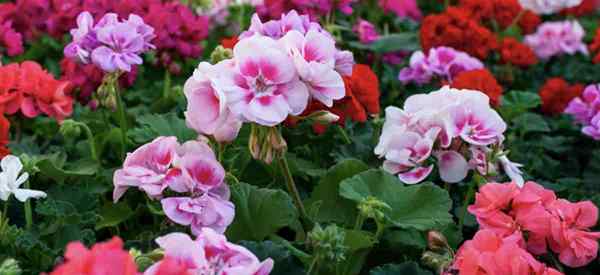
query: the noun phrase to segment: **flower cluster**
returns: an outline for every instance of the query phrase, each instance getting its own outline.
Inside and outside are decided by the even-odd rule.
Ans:
[[[149,42],[155,37],[153,28],[144,23],[142,18],[134,14],[130,14],[127,20],[119,21],[117,13],[106,13],[95,25],[92,15],[87,11],[81,13],[77,18],[77,28],[70,31],[74,40],[64,49],[65,56],[76,59],[85,64],[93,63],[106,72],[110,73],[118,71],[130,72],[133,65],[139,65],[143,63],[142,59],[139,55],[156,47]]]
[[[518,0],[522,7],[537,14],[552,14],[560,11],[567,8],[572,8],[577,6],[581,4],[584,0],[552,0],[548,1],[532,0]]]
[[[600,3],[598,0],[584,0],[577,6],[565,9],[561,11],[561,14],[572,15],[579,17],[591,14],[593,14],[596,10],[599,7]]]
[[[176,137],[158,137],[152,142],[142,146],[127,156],[122,169],[115,171],[113,179],[114,185],[113,199],[116,203],[129,187],[136,187],[143,191],[151,198],[160,199],[164,212],[173,222],[183,225],[189,225],[194,234],[199,234],[202,227],[209,227],[222,233],[233,220],[234,214],[234,206],[229,200],[229,188],[224,181],[225,171],[217,159],[209,145],[202,141],[189,141],[183,144],[179,144]],[[168,188],[177,193],[189,195],[164,198],[164,191]]]
[[[500,106],[501,97],[503,93],[503,89],[494,76],[489,70],[485,69],[475,69],[477,70],[464,71],[456,75],[456,76],[449,85],[453,88],[460,89],[475,90],[480,91],[487,95],[490,99],[490,103],[494,106]]]
[[[73,242],[68,244],[65,253],[65,262],[57,266],[49,275],[92,274],[103,274],[124,275],[138,275],[137,266],[132,257],[127,251],[123,249],[123,242],[119,237],[113,237],[110,241],[95,244],[91,249],[87,249],[81,242]]]
[[[215,23],[219,25],[224,25],[229,14],[229,8],[234,5],[249,5],[253,7],[257,7],[264,4],[264,0],[215,0],[211,3],[207,3],[209,7],[198,7],[199,13],[207,16]]]
[[[484,229],[477,232],[473,239],[465,242],[461,247],[457,253],[454,264],[450,268],[451,271],[458,271],[458,273],[447,272],[443,275],[458,274],[472,274],[476,275],[499,274],[526,275],[562,275],[564,274],[540,262],[524,249],[522,235],[516,234],[504,237],[491,230]]]
[[[263,0],[265,4],[256,6],[257,12],[262,16],[273,18],[277,18],[289,11],[296,10],[302,13],[311,16],[311,18],[315,18],[319,16],[328,14],[337,10],[339,10],[345,14],[351,14],[353,11],[351,5],[358,0],[291,0],[293,1],[285,0]]]
[[[462,72],[484,68],[483,64],[480,60],[465,53],[449,47],[438,47],[429,49],[426,56],[423,51],[417,51],[413,53],[410,59],[409,67],[401,69],[399,76],[399,80],[405,84],[412,82],[419,84],[426,84],[432,81],[435,76],[443,80],[450,81],[458,74]]]
[[[577,84],[571,85],[562,78],[549,78],[540,89],[539,93],[542,103],[541,110],[547,114],[561,114],[565,109],[571,100],[581,95],[585,88],[584,84]]]
[[[500,43],[498,50],[501,56],[502,63],[514,65],[525,68],[536,64],[538,61],[537,57],[534,51],[530,47],[514,38],[510,37],[505,37]]]
[[[203,228],[195,241],[187,235],[182,233],[173,233],[157,238],[156,242],[164,251],[164,258],[160,261],[151,266],[145,271],[144,275],[203,274],[211,274],[264,275],[268,275],[271,271],[273,267],[273,260],[269,258],[262,262],[253,254],[244,247],[228,242],[225,236],[221,235],[209,228]]]
[[[5,114],[0,114],[0,158],[4,158],[6,156],[10,154],[10,149],[6,146],[9,144],[10,134],[10,121],[3,115]]]
[[[23,43],[21,34],[15,31],[12,27],[12,21],[3,21],[2,11],[0,11],[0,58],[3,52],[2,49],[6,49],[6,54],[9,56],[13,56],[21,54],[24,50],[23,47]]]
[[[311,22],[307,16],[300,16],[293,10],[281,18],[263,23],[256,14],[249,29],[243,33],[233,49],[233,57],[215,64],[201,63],[195,73],[187,82],[184,89],[188,102],[186,120],[189,126],[197,130],[200,134],[212,135],[223,141],[219,136],[229,139],[235,138],[241,122],[251,122],[266,126],[274,126],[282,122],[290,115],[300,115],[306,108],[311,98],[331,107],[334,101],[344,97],[345,89],[342,75],[351,75],[354,62],[351,52],[336,50],[334,38],[317,23]]]
[[[13,155],[7,155],[2,157],[0,164],[2,170],[0,173],[0,200],[7,201],[11,195],[14,195],[17,200],[24,202],[30,198],[42,198],[46,197],[46,193],[39,191],[19,187],[28,180],[29,176],[28,172],[21,173],[23,166],[19,158]]]
[[[410,18],[417,21],[422,18],[422,13],[418,5],[416,0],[378,0],[378,3],[381,9],[385,12],[393,12],[397,16],[401,18]]]
[[[360,42],[364,44],[369,44],[379,39],[379,35],[375,27],[371,22],[361,19],[359,19],[352,29],[357,35],[358,37]]]
[[[444,182],[455,183],[462,181],[472,168],[482,175],[495,175],[499,165],[512,180],[523,183],[518,164],[510,162],[501,148],[506,128],[506,124],[496,111],[490,107],[489,98],[480,91],[450,89],[446,86],[440,90],[427,94],[414,95],[405,100],[404,110],[393,106],[386,108],[386,119],[379,142],[374,151],[378,156],[385,158],[383,168],[393,174],[397,174],[401,181],[408,184],[415,184],[421,182],[430,175],[434,167],[432,156],[436,158],[440,176]]]
[[[458,7],[468,12],[471,17],[487,25],[497,24],[502,28],[509,28],[514,22],[525,33],[533,32],[535,28],[541,21],[540,17],[529,11],[525,11],[518,2],[518,0],[492,0],[488,1],[470,0],[460,0]]]
[[[570,101],[564,112],[573,116],[576,122],[582,125],[582,133],[595,139],[596,140],[600,140],[600,86],[596,84],[586,87],[581,96],[575,98]]]
[[[534,182],[527,182],[520,190],[514,182],[505,184],[489,183],[480,188],[474,205],[469,206],[468,210],[476,217],[481,229],[492,231],[501,238],[508,237],[514,234],[526,236],[526,249],[533,254],[540,255],[548,252],[548,248],[558,254],[561,262],[570,267],[580,267],[586,265],[596,258],[598,249],[598,239],[600,239],[600,232],[590,232],[590,228],[594,226],[598,219],[598,209],[592,202],[588,201],[573,203],[563,199],[558,199],[553,191],[546,189]]]
[[[573,55],[579,52],[580,53],[587,55],[588,51],[586,46],[582,41],[585,35],[585,32],[581,25],[576,21],[559,21],[557,22],[547,22],[540,25],[535,33],[525,36],[524,42],[533,49],[537,56],[542,59],[547,59],[551,57],[566,54]]]
[[[356,64],[353,69],[352,76],[343,76],[346,92],[345,98],[335,101],[333,106],[329,108],[317,100],[312,100],[302,115],[305,116],[321,111],[327,111],[337,116],[336,121],[339,126],[344,126],[347,120],[358,122],[366,122],[369,116],[374,116],[379,114],[380,110],[380,95],[379,80],[369,66],[362,64]],[[319,134],[324,133],[329,125],[330,121],[318,121],[313,124],[314,131]]]
[[[31,61],[26,61],[20,64],[14,63],[0,67],[0,111],[10,115],[17,113],[19,111],[26,117],[33,118],[43,113],[60,121],[71,115],[73,99],[69,96],[69,83],[65,81],[58,81],[38,64]]]

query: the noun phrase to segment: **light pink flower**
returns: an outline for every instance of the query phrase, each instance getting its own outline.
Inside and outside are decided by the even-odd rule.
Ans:
[[[175,197],[165,198],[161,200],[162,208],[169,219],[178,224],[187,226],[191,226],[192,234],[197,235],[200,233],[202,228],[207,227],[211,228],[217,232],[222,234],[233,220],[235,213],[235,207],[227,198],[223,198],[207,193],[197,198],[184,197]]]
[[[224,183],[225,171],[221,165],[214,157],[198,154],[186,154],[178,163],[178,169],[181,176],[175,180],[170,181],[169,187],[173,190],[180,193],[190,192],[191,193],[202,193],[217,189]]]
[[[359,19],[357,23],[354,26],[352,30],[359,38],[360,42],[364,43],[365,44],[369,44],[375,41],[379,38],[379,35],[375,27],[371,22],[361,19]]]
[[[577,122],[585,126],[590,123],[592,119],[600,110],[600,84],[593,84],[586,87],[584,91],[580,97],[577,97],[572,100],[564,111],[564,112],[573,116]]]
[[[165,250],[165,257],[169,257],[169,261],[175,261],[181,266],[186,266],[188,274],[193,275],[211,274],[220,275],[268,275],[271,271],[273,267],[273,262],[270,258],[262,262],[248,250],[241,246],[228,242],[225,236],[221,235],[209,228],[203,228],[195,241],[191,239],[188,235],[181,233],[172,233],[155,239],[159,246]],[[144,274],[147,275],[158,275],[157,272],[163,261],[161,261],[151,266]]]
[[[434,76],[447,81],[451,81],[453,77],[462,72],[484,68],[483,64],[480,60],[465,53],[449,47],[438,47],[436,48],[431,48],[427,54],[421,51],[417,51],[412,54],[408,67],[401,70],[399,76],[399,80],[405,84],[412,82],[419,84],[425,84],[430,82]]]
[[[335,69],[335,53],[336,55],[335,41],[323,33],[314,30],[310,30],[304,35],[297,31],[291,29],[281,40],[292,57],[301,80],[306,84],[312,97],[329,107],[333,106],[333,100],[337,100],[345,97],[345,86],[342,77]]]
[[[546,22],[539,26],[536,33],[525,36],[524,43],[531,47],[539,58],[544,59],[564,54],[573,55],[579,52],[587,56],[588,52],[586,45],[582,41],[586,33],[578,21],[572,20],[574,21],[568,21]]]
[[[128,153],[127,157],[124,162],[122,170],[121,168],[114,172],[113,182],[115,186],[113,194],[113,198],[116,203],[129,187],[136,187],[145,192],[152,198],[159,198],[164,190],[174,178],[176,171],[171,169],[171,165],[176,157],[176,152],[178,144],[176,137],[158,137],[150,143],[141,146],[132,153]]]
[[[337,51],[335,55],[335,70],[343,76],[351,76],[352,74],[353,68],[355,64],[353,53],[350,51]]]
[[[186,82],[184,86],[184,92],[187,99],[187,109],[185,113],[187,126],[201,134],[214,136],[217,141],[222,142],[231,142],[236,138],[242,124],[230,111],[227,105],[227,99],[222,87],[220,79],[225,74],[232,70],[235,65],[231,60],[226,60],[214,65],[204,62],[200,63],[192,75]]]
[[[298,115],[303,112],[308,103],[309,93],[307,87],[298,77],[294,63],[278,42],[268,37],[256,35],[242,40],[235,45],[234,52],[234,59],[237,67],[224,88],[230,110],[236,115],[242,117],[247,121],[251,121],[266,126],[274,126],[285,120],[288,115]]]

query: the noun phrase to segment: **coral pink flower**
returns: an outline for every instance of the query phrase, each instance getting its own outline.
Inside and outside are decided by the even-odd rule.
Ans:
[[[89,251],[81,242],[72,242],[67,245],[65,256],[65,262],[54,269],[49,275],[96,274],[127,275],[138,275],[137,267],[133,259],[127,251],[123,249],[123,242],[117,236],[110,240],[111,241],[95,244]]]
[[[145,192],[152,198],[157,198],[161,196],[163,191],[167,188],[171,180],[174,180],[174,175],[179,174],[176,170],[170,168],[176,156],[176,152],[178,145],[177,137],[158,137],[150,143],[141,146],[132,153],[128,153],[127,157],[124,162],[123,168],[116,171],[113,178],[114,187],[113,198],[116,203],[129,187],[136,187]]]
[[[184,85],[184,92],[187,99],[187,109],[185,113],[187,126],[202,134],[214,136],[217,141],[222,142],[230,142],[236,138],[242,124],[230,111],[227,105],[227,99],[222,87],[219,87],[219,81],[220,75],[233,68],[234,65],[231,60],[227,60],[214,65],[204,62],[200,63],[198,67]]]
[[[516,185],[512,184],[488,183],[481,187],[475,197],[475,203],[468,208],[469,212],[478,217],[484,217],[493,212],[507,209],[514,197],[520,193],[520,192]]]
[[[230,109],[233,113],[247,120],[266,126],[274,126],[285,120],[288,115],[299,115],[306,107],[308,102],[309,94],[307,87],[298,77],[293,61],[283,50],[280,44],[271,38],[262,36],[252,36],[237,43],[234,49],[234,57],[237,67],[234,74],[229,80],[231,84],[227,85],[224,89]]]
[[[163,209],[168,218],[176,223],[187,226],[191,226],[192,233],[196,235],[200,234],[202,228],[207,227],[211,228],[217,232],[223,234],[228,225],[233,221],[235,213],[234,205],[229,201],[227,197],[223,198],[206,193],[198,198],[180,197],[174,197],[162,199],[161,202]]]
[[[165,250],[165,259],[153,265],[145,271],[144,275],[164,275],[173,273],[159,273],[163,264],[167,261],[169,265],[175,267],[180,271],[184,266],[188,273],[179,272],[174,274],[207,274],[224,275],[228,274],[245,275],[268,275],[271,271],[273,267],[273,261],[270,259],[260,262],[256,256],[243,247],[228,242],[225,236],[219,234],[209,228],[203,228],[196,240],[192,240],[188,235],[181,233],[172,233],[155,239],[159,246]]]

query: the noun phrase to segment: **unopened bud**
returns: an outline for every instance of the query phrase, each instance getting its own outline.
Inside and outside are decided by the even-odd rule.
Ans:
[[[63,136],[70,138],[76,138],[80,136],[81,132],[80,126],[79,126],[78,122],[75,121],[71,119],[66,119],[61,123],[59,131]]]
[[[224,60],[231,59],[233,56],[233,51],[230,49],[225,48],[221,46],[217,46],[213,51],[210,56],[210,60],[212,64],[216,64]]]
[[[338,262],[345,260],[345,255],[348,248],[344,245],[345,235],[345,231],[334,224],[329,225],[325,228],[322,228],[318,223],[309,234],[308,232],[308,240],[314,252],[315,256],[327,261]]]
[[[336,122],[341,118],[337,115],[328,111],[319,111],[310,115],[310,116],[313,120],[322,124],[328,124]]]
[[[436,252],[446,252],[449,248],[448,242],[445,236],[439,232],[433,230],[428,232],[428,237],[427,235],[429,249]]]

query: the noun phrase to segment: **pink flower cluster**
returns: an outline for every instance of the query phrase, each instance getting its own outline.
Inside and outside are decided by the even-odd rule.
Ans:
[[[481,229],[488,230],[494,233],[501,239],[513,235],[526,235],[526,243],[522,246],[535,255],[540,255],[548,252],[548,248],[559,255],[559,260],[564,264],[570,267],[580,267],[586,265],[596,258],[598,249],[598,239],[600,239],[600,232],[590,232],[590,228],[596,225],[598,218],[598,209],[592,202],[588,201],[573,203],[563,199],[558,199],[553,191],[546,189],[533,182],[527,182],[520,190],[514,182],[505,184],[489,183],[483,186],[477,194],[475,204],[468,207],[469,212],[476,216]]]
[[[199,234],[196,240],[192,240],[188,235],[181,233],[171,233],[156,239],[157,244],[164,250],[164,259],[151,266],[145,271],[144,275],[177,275],[192,274],[237,275],[268,275],[271,271],[273,267],[273,260],[269,258],[262,262],[251,252],[244,247],[228,242],[226,237],[209,228],[203,228]]]
[[[391,12],[395,13],[398,17],[403,18],[410,18],[414,20],[419,21],[422,17],[422,13],[419,8],[416,0],[379,0],[378,3],[381,8],[386,12]]]
[[[465,53],[449,47],[439,47],[435,48],[431,48],[426,56],[422,51],[417,51],[413,53],[410,59],[409,67],[401,69],[399,76],[399,80],[405,84],[412,82],[420,85],[429,83],[435,77],[441,78],[442,80],[451,81],[453,77],[462,72],[484,68],[483,64],[480,60]]]
[[[379,35],[375,27],[371,22],[361,19],[359,19],[357,23],[354,26],[352,30],[358,35],[359,39],[360,42],[364,44],[369,44],[379,39]]]
[[[586,46],[582,40],[585,36],[585,32],[581,25],[576,20],[569,21],[547,22],[540,25],[535,33],[525,36],[524,43],[532,48],[537,56],[542,59],[547,59],[553,56],[556,56],[564,54],[574,55],[578,52],[587,55],[588,51]]]
[[[462,181],[472,169],[483,175],[495,176],[500,165],[509,177],[518,182],[523,183],[518,164],[510,162],[501,148],[506,128],[506,124],[497,112],[489,106],[489,97],[478,91],[453,89],[446,86],[441,89],[430,93],[413,95],[406,100],[403,109],[391,106],[386,109],[386,119],[379,142],[374,151],[380,157],[385,158],[383,168],[393,174],[397,174],[401,181],[408,184],[415,184],[421,182],[431,174],[435,165],[432,157],[436,158],[440,177],[444,182],[455,183]]]
[[[159,137],[150,143],[142,146],[127,156],[122,169],[115,171],[113,179],[114,187],[113,198],[115,202],[119,200],[128,188],[135,187],[143,191],[151,198],[160,199],[165,214],[174,222],[182,225],[191,226],[192,233],[199,234],[204,227],[210,227],[221,234],[232,221],[235,213],[234,206],[229,200],[229,188],[224,181],[225,175],[225,170],[217,160],[210,146],[202,141],[189,141],[183,144],[179,144],[176,137]],[[177,193],[188,195],[184,196],[163,198],[163,193],[168,188]]]
[[[64,52],[66,57],[77,59],[84,64],[93,63],[104,71],[109,73],[119,71],[130,72],[133,65],[139,65],[143,63],[142,59],[139,55],[156,47],[149,42],[155,37],[153,28],[144,23],[142,18],[134,14],[130,14],[127,20],[119,21],[117,13],[106,13],[95,25],[92,15],[87,11],[81,13],[77,18],[77,28],[71,30],[73,41],[65,47]]]
[[[582,125],[582,133],[596,140],[600,140],[600,85],[594,84],[586,87],[582,95],[571,100],[564,112],[573,116],[576,122]]]
[[[359,2],[356,0],[284,0],[264,0],[264,4],[257,7],[257,12],[263,16],[266,16],[272,18],[276,18],[289,11],[296,10],[313,18],[326,15],[336,11],[336,9],[347,15],[352,14],[353,10],[351,5],[355,2]]]
[[[8,56],[13,56],[21,54],[24,51],[22,38],[21,34],[15,31],[12,26],[12,21],[3,21],[2,11],[0,11],[0,58],[3,52],[3,48],[4,48]]]
[[[138,14],[144,22],[154,28],[156,36],[153,42],[157,49],[158,61],[164,66],[169,68],[174,74],[178,71],[170,66],[175,58],[195,58],[200,56],[202,52],[201,41],[208,36],[208,17],[198,16],[187,6],[178,1],[148,0],[124,0],[120,1],[100,0],[18,0],[13,3],[0,3],[0,27],[6,22],[11,22],[14,30],[28,40],[33,40],[45,33],[59,39],[75,26],[75,19],[82,11],[88,11],[97,19],[109,12],[118,14],[120,18],[124,18],[131,14]],[[11,39],[11,43],[18,44],[17,40]],[[0,45],[2,40],[0,34]]]
[[[484,229],[477,232],[473,239],[465,242],[457,253],[454,263],[450,270],[458,270],[459,273],[444,273],[445,275],[454,274],[483,275],[498,275],[502,274],[521,275],[562,275],[562,273],[539,262],[529,253],[524,249],[523,238],[519,233],[504,237],[491,230]]]
[[[281,20],[274,20],[264,23],[255,15],[249,30],[243,33],[233,50],[233,58],[214,65],[202,62],[183,88],[188,101],[186,120],[189,126],[201,134],[212,135],[220,141],[229,141],[235,138],[242,122],[251,122],[266,126],[274,126],[282,122],[290,115],[300,115],[306,108],[311,98],[331,107],[334,101],[345,97],[345,88],[342,76],[351,74],[354,63],[352,53],[336,49],[335,40],[318,24],[310,21],[307,16],[300,16],[293,11],[282,16]]]

